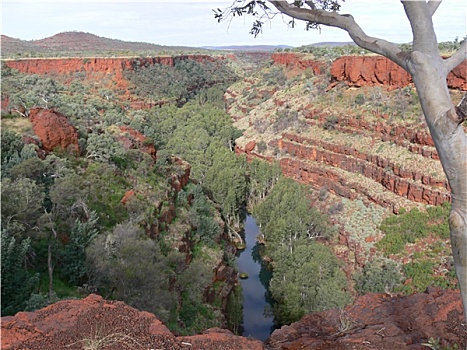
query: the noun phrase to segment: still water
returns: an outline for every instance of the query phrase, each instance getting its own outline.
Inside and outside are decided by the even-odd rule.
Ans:
[[[245,237],[246,249],[240,252],[237,259],[238,269],[240,273],[245,272],[248,274],[248,279],[240,279],[243,292],[243,331],[242,335],[247,337],[249,336],[261,340],[266,340],[270,335],[274,329],[274,319],[272,315],[269,295],[266,288],[271,277],[270,272],[263,266],[259,253],[260,245],[257,244],[256,238],[259,233],[259,229],[254,218],[248,215],[245,224]]]

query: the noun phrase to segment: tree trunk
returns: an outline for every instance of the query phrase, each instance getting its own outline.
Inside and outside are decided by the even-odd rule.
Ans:
[[[448,73],[443,65],[443,59],[413,51],[409,65],[409,70],[412,76],[429,129],[451,189],[452,201],[452,207],[449,219],[451,242],[455,267],[464,308],[464,315],[467,319],[467,138],[462,123],[463,117],[458,115],[450,97],[446,82],[446,78]]]
[[[49,282],[48,285],[48,294],[50,303],[53,299],[53,274],[52,255],[52,237],[49,236],[48,243],[48,255],[47,259],[48,271]]]

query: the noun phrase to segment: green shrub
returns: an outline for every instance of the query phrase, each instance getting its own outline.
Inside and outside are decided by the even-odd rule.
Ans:
[[[443,238],[449,238],[448,218],[450,210],[450,204],[446,203],[441,206],[433,207],[429,207],[426,212],[422,212],[415,208],[408,212],[401,210],[399,214],[385,219],[380,226],[381,231],[385,234],[382,240],[375,245],[387,254],[395,254],[399,253],[403,250],[406,243],[415,243],[417,239],[421,239],[426,237],[431,233]]]
[[[355,104],[360,105],[364,104],[365,102],[365,96],[362,94],[358,94],[355,99]]]
[[[433,285],[433,279],[432,277],[434,265],[432,262],[425,260],[426,261],[415,262],[411,262],[403,266],[403,271],[407,278],[411,279],[411,283],[403,287],[406,293],[422,292],[425,291],[428,286]]]
[[[335,129],[335,127],[338,123],[338,117],[336,116],[328,116],[325,121],[323,125],[323,128],[326,130],[331,130]]]
[[[360,295],[370,292],[379,293],[377,292],[393,291],[401,285],[402,275],[398,266],[393,261],[389,260],[386,261],[382,260],[376,259],[367,263],[360,272],[354,273],[355,288]]]

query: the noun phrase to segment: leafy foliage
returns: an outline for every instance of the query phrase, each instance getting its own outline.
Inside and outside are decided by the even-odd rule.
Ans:
[[[65,246],[62,257],[63,259],[63,266],[61,271],[64,279],[67,279],[71,285],[81,285],[86,281],[85,277],[87,277],[88,267],[85,263],[86,258],[85,249],[98,234],[97,225],[98,218],[96,212],[90,212],[90,217],[85,221],[76,220],[70,235],[70,242]]]
[[[449,238],[448,218],[450,210],[450,206],[447,202],[440,206],[427,208],[426,212],[422,212],[415,208],[408,212],[402,211],[399,215],[386,218],[382,223],[380,228],[385,234],[382,240],[375,245],[387,254],[393,254],[400,253],[403,249],[406,243],[413,243],[418,239],[426,237],[432,232],[442,238]]]
[[[321,214],[315,208],[311,207],[310,202],[307,197],[306,188],[290,179],[285,178],[281,178],[274,187],[264,202],[257,205],[253,211],[254,215],[261,227],[267,241],[267,254],[274,260],[274,252],[278,247],[285,246],[292,254],[295,247],[298,242],[307,241],[312,241],[317,237],[322,237],[329,238],[334,234],[334,230],[328,223],[326,217]]]
[[[363,267],[362,271],[356,273],[353,277],[355,281],[355,288],[360,295],[370,292],[377,293],[388,292],[392,292],[401,286],[402,273],[400,273],[400,269],[392,260],[380,260],[376,259],[369,262]]]
[[[28,238],[18,242],[4,227],[1,231],[1,316],[12,315],[19,311],[24,310],[26,303],[29,298],[38,279],[37,275],[31,277],[25,269],[23,265],[30,247],[30,239]]]
[[[350,294],[346,291],[347,285],[345,275],[339,266],[338,260],[327,247],[315,242],[316,237],[331,237],[335,231],[329,225],[326,218],[315,209],[310,206],[305,187],[296,183],[292,179],[281,178],[277,183],[263,202],[255,206],[253,212],[260,226],[266,242],[265,254],[272,259],[273,275],[270,285],[270,291],[275,302],[274,306],[275,318],[280,325],[296,321],[307,312],[320,311],[328,308],[344,306],[350,301]]]
[[[149,98],[155,101],[175,101],[180,105],[186,102],[193,97],[196,91],[215,83],[231,81],[235,80],[235,75],[225,63],[221,62],[212,62],[207,60],[200,62],[189,60],[175,59],[174,66],[163,64],[145,64],[140,61],[136,60],[133,69],[125,72],[125,77],[135,85],[132,92],[142,97]]]
[[[279,324],[287,324],[297,321],[306,313],[320,311],[336,307],[343,307],[351,301],[350,294],[345,290],[347,283],[344,272],[339,268],[338,260],[327,247],[316,243],[306,242],[300,242],[292,254],[286,247],[279,247],[274,254],[273,267],[273,277],[270,283],[270,291],[277,302],[274,304],[275,318]]]

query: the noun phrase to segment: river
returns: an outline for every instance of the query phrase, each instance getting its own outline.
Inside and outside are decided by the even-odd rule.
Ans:
[[[259,229],[254,218],[248,214],[245,223],[245,238],[246,248],[239,253],[237,260],[238,269],[240,273],[244,272],[248,274],[248,279],[240,279],[243,292],[243,330],[242,335],[247,337],[249,336],[263,341],[266,340],[274,329],[274,319],[272,314],[267,291],[265,285],[268,284],[271,276],[269,271],[262,265],[258,250],[259,246],[256,241],[256,238],[259,233]]]

